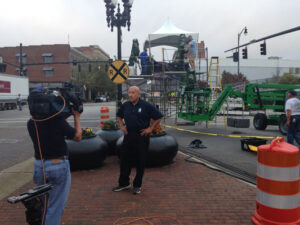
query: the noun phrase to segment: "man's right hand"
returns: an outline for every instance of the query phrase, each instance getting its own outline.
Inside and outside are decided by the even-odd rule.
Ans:
[[[128,133],[127,129],[125,129],[127,128],[123,126],[120,128],[124,135],[127,135]]]
[[[74,116],[75,117],[80,117],[80,113],[72,108],[72,113]]]

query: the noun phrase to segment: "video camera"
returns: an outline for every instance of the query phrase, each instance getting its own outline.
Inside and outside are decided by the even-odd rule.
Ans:
[[[7,201],[12,204],[19,203],[17,202],[22,202],[24,205],[26,209],[26,220],[29,225],[41,225],[42,223],[42,202],[41,200],[42,196],[46,195],[52,188],[52,186],[48,184],[43,184],[45,185],[38,186],[23,193],[19,196],[13,196],[8,198]]]
[[[37,88],[33,90],[30,94],[28,98],[28,102],[30,113],[34,119],[40,120],[41,119],[45,119],[61,111],[57,116],[61,116],[65,118],[69,117],[72,113],[72,109],[80,113],[84,112],[83,111],[83,106],[82,101],[79,96],[72,91],[73,85],[71,82],[65,82],[62,88],[58,88],[57,90],[49,90],[46,88]],[[65,108],[64,103],[63,99],[65,99]]]

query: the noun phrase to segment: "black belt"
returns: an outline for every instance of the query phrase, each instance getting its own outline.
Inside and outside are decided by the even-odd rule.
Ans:
[[[66,155],[62,156],[61,156],[53,158],[44,158],[44,160],[68,160],[68,156]],[[40,160],[42,159],[38,159],[36,160]]]

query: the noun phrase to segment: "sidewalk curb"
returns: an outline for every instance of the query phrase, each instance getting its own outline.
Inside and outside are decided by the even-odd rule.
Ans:
[[[2,200],[10,194],[12,193],[25,184],[32,180],[32,175],[34,158],[33,157],[29,159],[13,166],[2,171],[0,171],[0,200]]]

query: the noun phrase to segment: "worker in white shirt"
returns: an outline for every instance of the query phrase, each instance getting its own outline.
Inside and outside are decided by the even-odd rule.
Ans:
[[[298,132],[300,124],[300,100],[295,96],[297,95],[296,91],[292,90],[289,90],[288,93],[288,100],[286,101],[285,108],[287,118],[287,122],[286,123],[288,127],[287,136],[287,142],[291,144],[294,144],[294,138],[299,145],[300,145],[300,137],[298,134]]]

